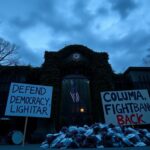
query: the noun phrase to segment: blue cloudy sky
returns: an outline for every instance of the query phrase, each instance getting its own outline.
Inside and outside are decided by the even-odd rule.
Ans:
[[[67,45],[72,44],[82,44],[96,51],[100,52],[104,51],[109,53],[109,62],[111,63],[112,67],[115,72],[122,72],[130,66],[146,66],[143,60],[148,61],[150,50],[150,15],[149,11],[150,5],[150,0],[64,0],[0,0],[0,37],[1,37],[19,46],[18,53],[22,64],[30,64],[34,66],[39,66],[43,63],[44,50],[53,51],[57,51]]]

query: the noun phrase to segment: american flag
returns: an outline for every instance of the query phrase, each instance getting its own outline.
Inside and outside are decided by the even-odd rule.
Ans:
[[[75,83],[72,79],[71,81],[71,87],[70,94],[72,99],[74,103],[78,103],[80,99],[79,93],[78,93],[76,84]]]

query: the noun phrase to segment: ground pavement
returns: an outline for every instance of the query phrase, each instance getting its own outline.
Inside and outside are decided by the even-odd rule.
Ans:
[[[40,144],[26,144],[25,146],[19,145],[0,145],[0,150],[42,150],[44,149],[40,148]],[[101,149],[108,150],[150,150],[150,147],[132,147],[128,148],[103,148]],[[88,150],[97,150],[93,148],[94,149],[89,148]],[[86,150],[84,149],[76,149],[79,150]]]

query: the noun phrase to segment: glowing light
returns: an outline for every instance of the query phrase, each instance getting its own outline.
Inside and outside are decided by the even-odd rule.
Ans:
[[[80,108],[80,112],[82,113],[85,112],[84,108]]]

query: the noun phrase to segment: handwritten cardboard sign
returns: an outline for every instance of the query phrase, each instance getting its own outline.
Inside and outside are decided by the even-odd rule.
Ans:
[[[5,115],[10,116],[17,116],[34,117],[38,117],[49,118],[51,113],[51,107],[52,91],[52,87],[48,86],[35,85],[29,84],[15,83],[11,83],[9,94],[7,102],[6,110],[5,111]]]
[[[111,91],[101,92],[101,96],[103,107],[105,122],[109,124],[110,123],[122,125],[130,125],[149,124],[150,122],[150,98],[147,90],[129,90],[125,91]]]

